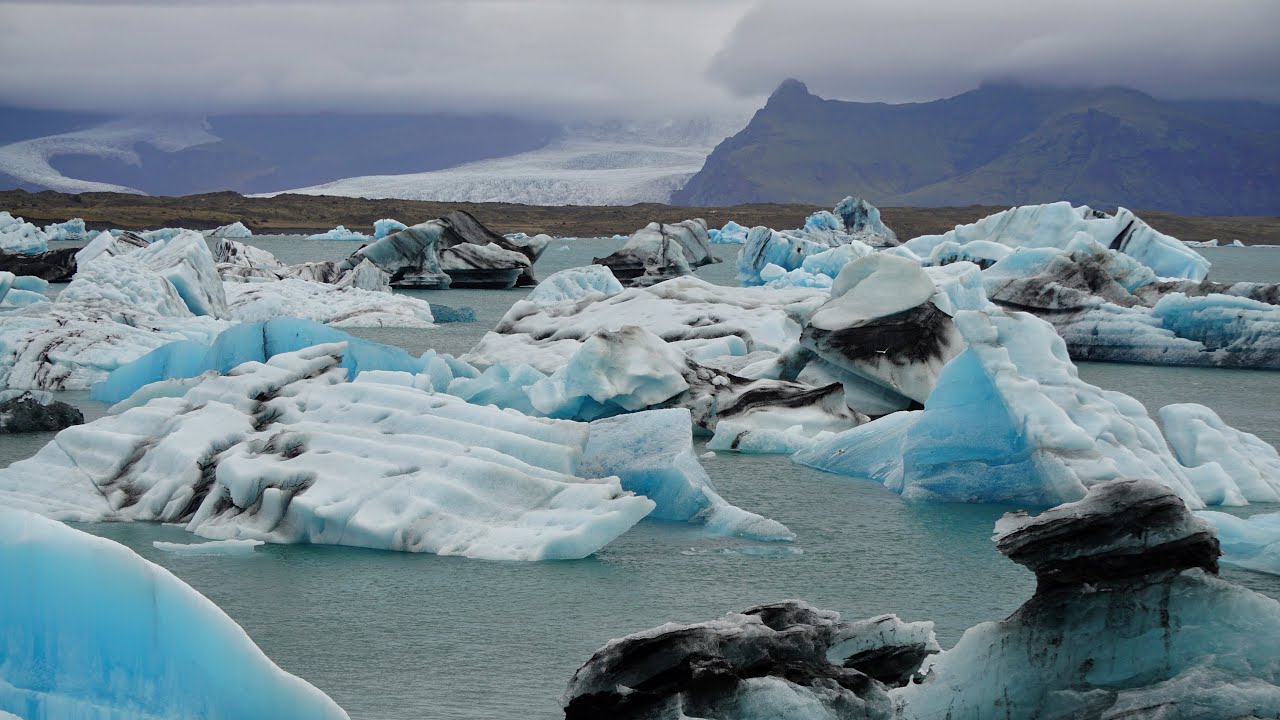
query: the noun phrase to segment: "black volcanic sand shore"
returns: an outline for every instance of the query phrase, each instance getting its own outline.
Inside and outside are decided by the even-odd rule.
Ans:
[[[391,218],[411,224],[443,216],[455,208],[468,211],[496,232],[544,233],[562,237],[590,237],[628,234],[652,221],[673,222],[693,217],[704,217],[712,228],[733,220],[745,226],[764,225],[778,229],[798,228],[817,207],[795,204],[752,204],[725,208],[685,207],[657,204],[596,207],[574,206],[535,206],[501,203],[455,203],[403,200],[373,200],[326,196],[282,195],[271,198],[251,198],[230,192],[174,197],[143,196],[117,193],[76,193],[0,191],[0,208],[36,224],[46,224],[79,217],[92,229],[152,229],[162,227],[212,228],[241,220],[257,234],[322,232],[339,225],[369,233],[376,219]],[[1224,244],[1239,238],[1244,244],[1280,244],[1280,217],[1187,216],[1137,210],[1138,215],[1161,231],[1184,240],[1200,241],[1218,238]],[[946,231],[1005,209],[1002,205],[934,208],[881,208],[883,220],[903,239]]]

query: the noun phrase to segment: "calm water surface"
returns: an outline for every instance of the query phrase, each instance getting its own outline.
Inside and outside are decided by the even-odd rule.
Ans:
[[[539,563],[491,562],[335,547],[265,546],[252,556],[180,556],[155,551],[152,540],[199,541],[179,528],[139,524],[95,524],[81,527],[125,544],[169,569],[225,609],[279,665],[325,690],[356,719],[561,717],[557,699],[575,668],[610,638],[670,621],[701,621],[757,603],[797,597],[854,619],[892,611],[909,620],[932,619],[945,647],[972,624],[1005,616],[1033,593],[1034,577],[996,552],[990,540],[992,524],[1008,506],[910,504],[871,482],[820,473],[775,456],[721,456],[702,461],[727,500],[783,522],[799,535],[796,543],[764,545],[711,537],[683,524],[644,522],[586,561]],[[1280,445],[1275,425],[1280,373],[1088,363],[1079,368],[1086,381],[1134,395],[1152,411],[1173,402],[1199,402],[1214,408],[1231,424]],[[415,292],[433,303],[473,307],[478,322],[417,330],[360,330],[355,333],[419,353],[431,348],[457,354],[468,350],[526,290]],[[1205,249],[1219,280],[1280,281],[1280,250]],[[620,246],[618,240],[554,240],[538,264],[539,276],[585,263]],[[342,258],[358,247],[355,243],[264,237],[252,240],[287,262]],[[0,439],[0,465],[31,455],[52,435]],[[713,282],[733,285],[735,246],[715,246],[726,262],[700,269],[698,275]],[[1280,578],[1227,569],[1224,576],[1280,598]],[[105,410],[81,393],[67,395],[93,418]],[[1263,505],[1240,514],[1277,509]]]

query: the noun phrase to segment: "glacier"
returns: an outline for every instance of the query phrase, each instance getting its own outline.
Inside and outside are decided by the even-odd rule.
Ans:
[[[302,188],[285,189],[265,196],[284,193],[372,198],[392,198],[457,202],[504,202],[531,205],[569,205],[592,206],[625,205],[647,202],[665,203],[686,181],[700,170],[708,153],[722,140],[741,129],[746,119],[735,115],[694,120],[610,121],[566,126],[563,137],[538,150],[422,173],[354,177]]]
[[[92,720],[187,717],[234,719],[252,717],[346,720],[347,714],[319,689],[277,667],[253,642],[242,628],[210,601],[163,568],[144,559],[122,545],[21,510],[0,506],[0,576],[21,581],[0,583],[0,714],[34,720]]]

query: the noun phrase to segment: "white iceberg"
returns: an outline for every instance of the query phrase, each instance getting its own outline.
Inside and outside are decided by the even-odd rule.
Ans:
[[[0,251],[13,253],[32,254],[48,251],[48,237],[41,229],[30,223],[25,222],[22,217],[15,217],[6,211],[0,211]]]
[[[206,237],[217,238],[226,238],[241,239],[251,237],[253,234],[251,230],[241,222],[238,221],[227,225],[220,226],[212,230],[202,231]]]
[[[1197,516],[1214,525],[1223,553],[1222,562],[1238,567],[1274,575],[1280,575],[1280,512],[1254,515],[1246,519],[1221,512],[1204,510],[1197,512]]]
[[[375,221],[374,226],[374,239],[380,239],[401,230],[407,229],[407,225],[396,220],[387,218]]]
[[[526,301],[541,305],[555,304],[567,301],[577,301],[597,293],[604,299],[623,292],[623,288],[607,266],[599,265],[570,268],[556,272],[541,281],[533,291],[526,297]]]
[[[12,710],[25,718],[167,718],[174,717],[344,720],[348,717],[326,694],[275,665],[225,612],[175,576],[116,542],[96,537],[33,514],[0,505],[0,576],[12,580],[0,584],[0,717]]]
[[[357,231],[349,230],[342,225],[338,225],[330,230],[322,233],[313,234],[306,237],[307,240],[333,240],[356,241],[364,242],[370,239],[369,236]],[[400,230],[405,227],[401,223]]]
[[[248,555],[253,554],[256,547],[265,544],[260,540],[238,540],[230,539],[197,543],[176,543],[157,541],[152,543],[156,549],[176,554],[195,555]]]
[[[1202,404],[1171,404],[1161,408],[1158,413],[1169,445],[1180,463],[1187,468],[1200,496],[1210,505],[1240,505],[1259,502],[1280,502],[1280,455],[1275,448],[1253,435],[1228,426],[1214,411]]]
[[[1017,207],[986,217],[973,224],[959,226],[941,235],[925,235],[907,241],[902,245],[920,258],[927,258],[941,245],[948,243],[964,246],[974,241],[998,243],[1013,248],[1065,248],[1076,239],[1077,233],[1084,233],[1103,247],[1129,255],[1145,265],[1160,277],[1204,280],[1211,265],[1206,259],[1176,239],[1156,231],[1128,210],[1121,207],[1114,216],[1094,210],[1086,206],[1073,207],[1067,201],[1049,204]]]
[[[64,520],[138,520],[178,523],[203,538],[334,544],[492,559],[531,560],[582,558],[596,551],[654,510],[654,501],[623,491],[617,477],[583,478],[573,474],[592,433],[589,425],[534,418],[412,388],[378,383],[349,383],[341,362],[345,344],[319,345],[237,367],[225,375],[205,375],[178,397],[162,397],[62,432],[33,457],[0,470],[0,503]]]

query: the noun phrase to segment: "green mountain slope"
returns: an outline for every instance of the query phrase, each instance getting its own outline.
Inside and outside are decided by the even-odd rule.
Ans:
[[[935,102],[893,105],[822,100],[794,80],[783,83],[741,132],[718,145],[702,168],[673,198],[672,203],[715,206],[762,202],[795,202],[826,206],[849,194],[862,195],[879,205],[942,206],[981,204],[1007,205],[1066,200],[1105,207],[1121,205],[1196,214],[1280,214],[1280,107],[1252,103],[1166,102],[1127,89],[1069,90],[993,85]]]

